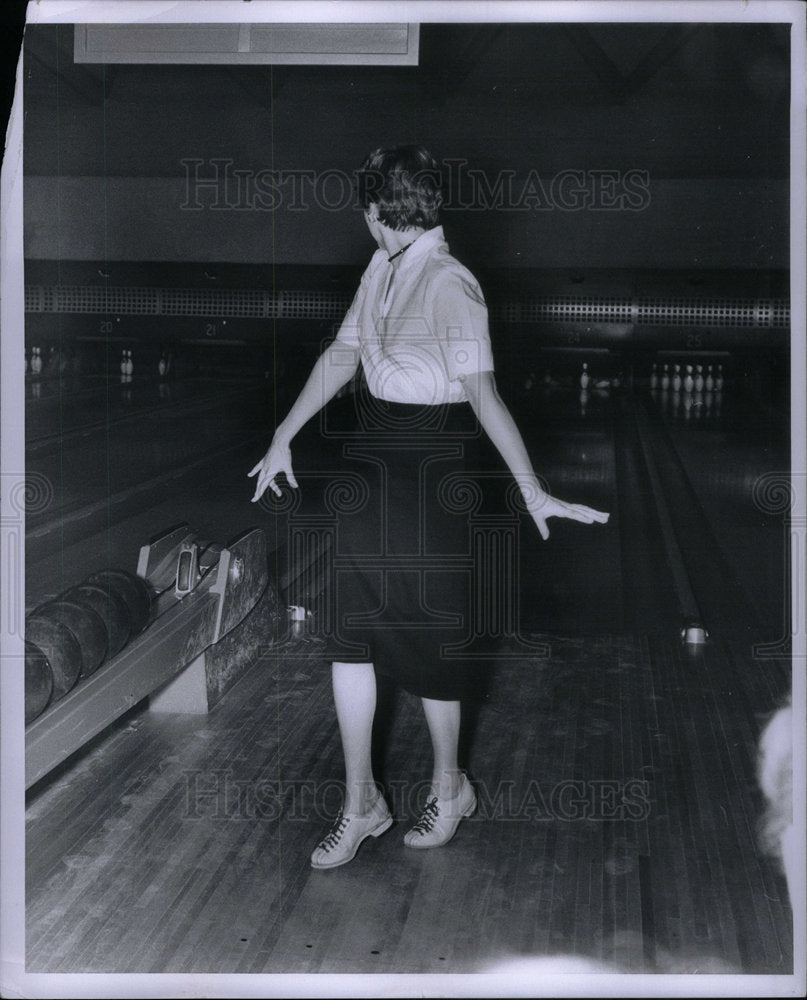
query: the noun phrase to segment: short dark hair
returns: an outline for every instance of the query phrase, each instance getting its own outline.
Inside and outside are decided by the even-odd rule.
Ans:
[[[357,174],[359,201],[366,211],[372,203],[378,206],[378,217],[383,224],[395,230],[401,230],[416,226],[431,230],[439,224],[439,210],[443,202],[440,167],[434,157],[422,146],[411,145],[375,150],[368,155]]]

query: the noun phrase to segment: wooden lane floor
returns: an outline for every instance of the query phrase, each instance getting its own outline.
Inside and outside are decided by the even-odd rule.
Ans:
[[[133,498],[142,510],[144,491],[163,492],[174,484],[179,474],[191,472],[213,454],[222,462],[250,435],[257,453],[266,437],[266,386],[254,381],[229,392],[198,380],[191,387],[184,383],[173,399],[157,404],[153,397],[157,387],[149,384],[133,386],[133,411],[129,416],[118,407],[99,419],[88,405],[82,407],[86,418],[67,428],[59,417],[51,426],[51,436],[27,443],[26,467],[40,495],[27,512],[26,531],[38,555],[58,547],[67,534],[101,522],[108,528],[115,509]],[[231,405],[234,397],[238,397],[238,406]]]
[[[37,381],[30,375],[26,381],[26,415],[25,432],[27,447],[38,450],[46,448],[56,440],[84,435],[88,429],[112,426],[120,422],[133,422],[158,410],[164,411],[198,405],[201,387],[204,391],[204,400],[211,404],[221,397],[232,396],[236,384],[257,380],[225,378],[214,379],[202,377],[160,380],[141,374],[127,378],[114,371],[106,375],[72,375],[64,377],[44,377]]]
[[[661,448],[668,441],[674,451],[667,467],[677,465],[684,470],[690,493],[701,508],[708,523],[706,541],[696,542],[697,534],[688,539],[699,571],[693,575],[707,592],[703,604],[710,604],[715,591],[724,589],[727,578],[734,580],[734,603],[747,620],[753,619],[769,633],[769,639],[777,638],[786,627],[784,608],[790,597],[786,553],[790,543],[786,506],[783,502],[791,463],[788,420],[789,410],[785,389],[780,394],[781,406],[774,411],[745,383],[737,378],[723,390],[720,412],[707,412],[705,405],[690,405],[688,412],[674,409],[667,394],[656,392],[642,399],[652,422],[664,427],[657,439]],[[704,579],[704,565],[718,552],[721,582]],[[733,630],[738,631],[744,623],[736,620]]]
[[[339,808],[342,765],[327,668],[314,637],[271,650],[207,717],[154,716],[135,710],[71,766],[33,790],[27,810],[27,971],[239,973],[475,972],[506,955],[576,955],[604,961],[623,971],[789,973],[792,967],[791,919],[786,882],[755,841],[761,802],[753,777],[758,730],[789,684],[782,663],[761,670],[743,644],[710,643],[696,654],[662,637],[603,636],[570,639],[546,636],[548,657],[500,655],[464,740],[465,761],[479,795],[479,808],[444,849],[420,852],[404,849],[401,837],[418,813],[431,763],[426,728],[416,699],[381,690],[377,763],[397,823],[382,837],[365,841],[353,863],[326,873],[310,869],[307,857]]]

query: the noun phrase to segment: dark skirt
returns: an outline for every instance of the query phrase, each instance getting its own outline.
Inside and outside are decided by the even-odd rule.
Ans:
[[[329,505],[335,514],[330,583],[326,597],[326,656],[332,661],[373,663],[376,671],[416,696],[445,700],[460,700],[483,665],[467,653],[473,646],[472,607],[479,569],[472,551],[470,515],[480,504],[480,491],[474,475],[479,469],[481,428],[468,402],[427,406],[386,402],[368,395],[366,388],[352,399],[352,412],[347,431],[334,434],[339,471],[329,485]]]

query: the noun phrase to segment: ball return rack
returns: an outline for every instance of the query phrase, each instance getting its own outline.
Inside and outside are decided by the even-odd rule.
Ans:
[[[150,624],[115,656],[30,723],[26,729],[26,789],[32,785],[139,702],[150,695],[151,707],[158,711],[207,711],[193,703],[192,689],[204,681],[204,651],[231,632],[256,606],[268,586],[267,541],[263,529],[251,529],[223,546],[204,541],[184,523],[159,534],[140,550],[137,574],[148,582],[154,594]],[[195,672],[196,679],[189,684],[184,675]]]

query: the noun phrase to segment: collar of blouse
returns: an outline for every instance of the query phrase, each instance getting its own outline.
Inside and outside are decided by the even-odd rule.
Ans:
[[[445,242],[442,226],[437,226],[420,234],[398,258],[396,264],[387,264],[391,268],[395,268],[399,272],[412,266],[413,263],[435,247]]]

